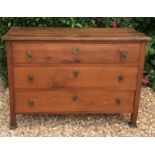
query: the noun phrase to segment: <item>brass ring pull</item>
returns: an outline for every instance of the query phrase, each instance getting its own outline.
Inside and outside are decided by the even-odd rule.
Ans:
[[[77,101],[78,97],[79,96],[72,96],[71,98],[73,102]]]
[[[30,81],[32,81],[34,79],[33,75],[28,75],[27,79]]]
[[[122,104],[121,103],[121,101],[120,97],[117,97],[115,100],[115,104],[118,105]]]
[[[119,52],[120,56],[121,59],[126,59],[128,54],[128,52],[126,51],[121,51]]]
[[[30,99],[28,102],[29,106],[32,107],[34,106],[34,101]]]
[[[74,48],[72,51],[72,52],[74,55],[78,55],[80,53],[80,49],[78,48]]]
[[[80,74],[80,71],[73,71],[73,75],[76,79]]]
[[[118,79],[120,82],[124,80],[124,76],[121,72],[118,76]]]
[[[32,51],[27,51],[26,54],[28,58],[32,58]]]

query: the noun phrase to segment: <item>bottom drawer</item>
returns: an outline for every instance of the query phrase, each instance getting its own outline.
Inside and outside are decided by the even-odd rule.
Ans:
[[[93,90],[55,90],[57,91],[52,91],[20,92],[16,92],[15,96],[16,104],[16,113],[121,113],[132,112],[133,110],[134,95],[134,91],[113,91]]]

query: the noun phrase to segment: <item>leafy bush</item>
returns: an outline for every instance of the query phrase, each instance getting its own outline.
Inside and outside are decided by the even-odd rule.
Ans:
[[[147,50],[145,67],[143,83],[146,85],[150,86],[155,89],[155,18],[153,17],[145,18],[139,17],[141,18],[127,18],[123,17],[123,18],[110,17],[104,18],[106,17],[97,17],[93,18],[89,17],[85,18],[75,17],[69,17],[65,18],[63,17],[59,18],[53,17],[49,18],[43,17],[39,17],[35,18],[35,17],[22,18],[18,18],[14,17],[16,18],[0,18],[0,39],[12,26],[25,27],[76,27],[112,27],[112,21],[116,21],[118,26],[121,27],[128,27],[132,26],[133,27],[137,30],[151,36],[153,39],[148,43]],[[6,55],[4,41],[3,42],[1,38],[0,41],[0,75],[4,82],[7,87],[7,74]]]
[[[148,45],[147,48],[145,62],[146,60],[144,72],[144,77],[143,82],[145,85],[149,85],[150,86],[155,90],[155,36],[149,43],[148,41]]]

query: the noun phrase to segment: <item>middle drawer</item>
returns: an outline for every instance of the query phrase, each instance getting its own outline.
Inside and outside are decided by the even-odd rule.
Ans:
[[[52,89],[59,88],[78,88],[90,87],[111,88],[131,88],[135,89],[137,87],[136,86],[138,67],[112,67],[108,66],[110,67],[16,67],[14,68],[14,72],[15,88],[54,88]]]

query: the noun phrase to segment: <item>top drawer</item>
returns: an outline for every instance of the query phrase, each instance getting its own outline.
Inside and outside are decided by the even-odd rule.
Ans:
[[[36,64],[40,64],[44,65],[49,64],[130,64],[130,63],[134,64],[138,63],[139,60],[140,44],[97,44],[93,43],[89,44],[84,43],[78,44],[80,43],[13,43],[13,49],[14,63],[17,64],[29,64],[31,65]]]

